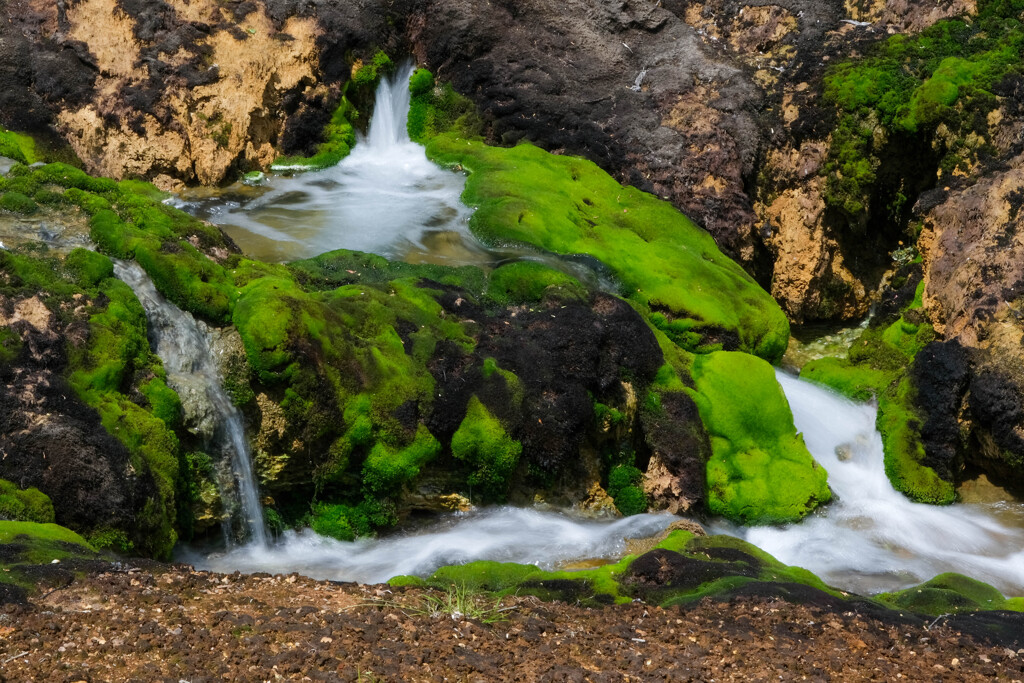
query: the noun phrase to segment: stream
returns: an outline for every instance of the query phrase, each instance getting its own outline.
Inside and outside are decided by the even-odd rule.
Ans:
[[[881,438],[875,429],[875,407],[846,400],[826,389],[777,372],[809,451],[827,469],[835,500],[798,525],[744,528],[713,520],[708,531],[742,537],[786,563],[806,567],[834,586],[864,594],[904,588],[943,572],[955,570],[992,584],[1008,595],[1024,595],[1024,504],[1006,502],[938,507],[913,503],[892,489],[884,473]],[[235,186],[222,193],[182,198],[178,205],[223,227],[248,255],[275,262],[310,257],[337,248],[356,249],[416,262],[488,265],[502,258],[543,258],[527,250],[496,252],[481,246],[466,226],[472,212],[459,201],[466,178],[430,163],[421,147],[409,141],[406,131],[409,66],[378,88],[376,111],[368,136],[361,137],[352,154],[334,168],[291,176],[273,175],[260,187]],[[267,543],[245,442],[230,430],[223,450],[230,452],[249,542],[212,552],[183,548],[179,557],[200,568],[222,571],[298,572],[319,579],[378,582],[400,574],[427,575],[441,565],[485,559],[529,563],[551,568],[575,561],[621,556],[627,538],[654,535],[674,520],[670,515],[646,514],[606,523],[577,518],[565,513],[501,507],[447,515],[430,524],[379,538],[344,542],[318,536],[310,530],[287,532],[273,543]],[[164,342],[164,330],[192,330],[188,323],[175,318],[131,265],[118,264],[118,274],[140,292],[155,331],[154,347],[164,360],[172,386],[189,388],[182,374],[204,372],[202,383],[220,383],[200,362],[188,367],[180,362],[181,351]],[[211,403],[227,403],[221,419],[238,420],[236,409],[210,389]],[[198,327],[196,341],[209,340]],[[189,352],[209,356],[208,349]]]

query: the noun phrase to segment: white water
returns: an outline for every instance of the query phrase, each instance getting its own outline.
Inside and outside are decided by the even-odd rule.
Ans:
[[[345,542],[319,536],[311,531],[287,532],[279,542],[269,547],[250,545],[230,549],[224,553],[205,555],[186,553],[179,558],[201,569],[226,572],[232,571],[285,573],[296,572],[319,579],[381,583],[396,575],[428,575],[441,566],[483,560],[533,564],[550,569],[570,561],[595,558],[617,559],[626,553],[625,538],[641,538],[655,535],[675,519],[669,515],[644,514],[609,522],[582,521],[560,513],[509,507],[502,507],[450,515],[425,529],[375,540],[367,539]]]
[[[241,514],[242,532],[254,546],[261,547],[268,544],[257,482],[252,470],[250,453],[240,412],[224,390],[217,364],[211,353],[211,340],[206,326],[169,302],[158,292],[149,276],[135,263],[115,260],[115,274],[132,288],[146,311],[150,343],[161,360],[167,373],[168,384],[180,394],[187,413],[192,413],[197,430],[207,433],[215,449],[230,458],[233,481],[221,482],[221,496],[227,499],[228,488],[236,491]],[[230,529],[225,526],[225,538],[230,543]]]
[[[866,594],[901,588],[927,580],[940,573],[955,571],[992,584],[1009,595],[1024,595],[1024,505],[1010,503],[934,506],[914,503],[893,489],[884,472],[881,437],[875,429],[875,407],[854,403],[821,387],[778,372],[778,378],[790,402],[797,427],[814,457],[827,469],[835,500],[802,523],[785,527],[736,528],[718,524],[712,529],[742,537],[786,563],[807,568],[832,585]],[[836,447],[848,448],[849,459],[839,460]]]
[[[266,260],[287,261],[341,248],[375,253],[394,258],[443,250],[443,243],[459,243],[455,251],[475,250],[484,253],[468,230],[469,209],[460,201],[466,176],[443,169],[427,159],[423,147],[409,140],[406,125],[410,98],[408,82],[414,67],[410,64],[379,84],[369,134],[360,138],[350,154],[334,167],[292,176],[270,175],[263,188],[241,188],[239,196],[183,203],[182,207],[223,227],[247,253]],[[475,256],[468,261],[478,261],[483,257]]]

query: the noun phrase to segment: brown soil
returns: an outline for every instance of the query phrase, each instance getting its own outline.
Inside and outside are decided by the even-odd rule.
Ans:
[[[26,604],[0,607],[0,681],[211,681],[215,680],[396,681],[656,681],[878,680],[979,681],[1024,679],[1024,653],[982,645],[944,625],[925,628],[885,623],[852,611],[835,613],[767,598],[737,598],[727,605],[706,600],[692,607],[665,609],[639,604],[593,609],[526,598],[505,598],[503,620],[492,623],[425,613],[425,591],[316,581],[298,576],[219,575],[177,567],[164,571],[130,570],[95,573]]]

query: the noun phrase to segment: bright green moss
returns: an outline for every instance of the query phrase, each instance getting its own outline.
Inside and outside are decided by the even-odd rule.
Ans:
[[[641,486],[643,474],[639,469],[630,465],[620,465],[613,468],[609,474],[607,492],[613,499],[616,507],[625,517],[646,512],[648,505],[647,497]]]
[[[335,504],[318,503],[313,505],[310,526],[315,532],[321,535],[344,541],[353,541],[356,535],[349,520],[351,510],[348,506]]]
[[[352,122],[359,114],[344,95],[323,132],[324,141],[319,145],[315,153],[309,157],[292,156],[277,158],[270,169],[277,171],[288,170],[317,170],[334,166],[349,154],[356,141],[355,130]]]
[[[476,138],[482,135],[484,128],[483,122],[471,100],[455,92],[450,83],[435,86],[433,75],[425,69],[418,69],[410,79],[411,102],[407,122],[407,129],[411,140],[425,145],[429,139],[441,133],[451,133],[463,138]]]
[[[25,164],[32,164],[42,160],[37,151],[35,142],[30,136],[10,131],[0,127],[0,156],[10,158]]]
[[[114,276],[113,264],[110,259],[103,255],[87,249],[77,248],[68,254],[64,262],[65,269],[80,286],[87,289],[95,287],[104,280]]]
[[[153,415],[172,427],[180,423],[182,412],[181,402],[177,393],[167,385],[163,378],[156,377],[140,385],[140,390],[150,404],[150,409]]]
[[[486,500],[502,500],[507,493],[511,476],[515,470],[522,450],[522,444],[510,437],[499,420],[490,413],[477,397],[473,396],[470,400],[464,419],[452,438],[451,447],[454,457],[470,465],[472,470],[467,479],[467,483]]]
[[[0,544],[6,544],[19,541],[25,541],[31,543],[37,542],[48,545],[57,544],[68,544],[80,546],[82,550],[92,553],[93,549],[80,535],[64,527],[51,523],[39,523],[23,521],[0,521]],[[53,559],[61,559],[67,556],[67,550],[45,552],[43,558],[34,558],[27,560],[36,563],[47,563]]]
[[[381,256],[363,252],[344,250],[335,250],[310,259],[292,262],[287,266],[303,286],[309,289],[330,289],[349,284],[382,285],[398,279],[415,278],[430,280],[445,285],[462,288],[472,295],[480,295],[486,290],[486,278],[482,270],[471,266],[455,267],[430,264],[413,264],[389,260]]]
[[[711,440],[712,456],[707,465],[708,506],[712,512],[744,524],[765,524],[797,521],[820,504],[831,500],[826,471],[814,461],[795,428],[791,411],[770,365],[752,355],[730,352],[718,352],[694,358],[692,369],[696,389],[688,392],[696,403]]]
[[[524,242],[557,254],[590,254],[608,266],[621,283],[623,295],[649,313],[661,313],[668,322],[673,341],[691,349],[700,349],[706,331],[720,330],[736,334],[739,347],[773,361],[782,355],[788,342],[788,321],[776,303],[736,264],[721,254],[711,237],[670,205],[632,187],[623,187],[591,162],[569,156],[553,155],[526,143],[510,149],[493,147],[449,135],[437,135],[427,145],[428,156],[442,164],[461,167],[470,172],[462,200],[477,208],[470,221],[472,231],[486,243]]]
[[[877,427],[882,436],[886,474],[894,488],[917,502],[936,504],[950,504],[956,501],[956,492],[953,483],[941,479],[935,471],[923,464],[926,455],[920,436],[922,421],[914,406],[915,389],[909,377],[905,375],[879,395],[879,410],[877,420]]]
[[[558,293],[564,298],[581,299],[586,298],[587,291],[576,278],[537,262],[531,261],[518,261],[499,267],[490,274],[487,292],[489,298],[502,305],[515,305],[539,302],[548,293]]]
[[[14,213],[26,215],[34,213],[38,207],[36,203],[29,197],[18,192],[10,191],[0,195],[0,210],[8,211]]]
[[[413,481],[419,474],[421,468],[440,453],[441,445],[422,424],[418,429],[415,439],[406,447],[397,449],[387,446],[382,440],[375,445],[363,465],[363,482],[365,487],[375,495],[382,496],[400,492],[403,487]]]
[[[845,359],[827,357],[808,362],[800,371],[801,378],[827,386],[853,400],[864,401],[871,399],[883,390],[892,379],[892,374],[884,370],[877,370],[867,366],[854,364]]]
[[[10,481],[0,479],[0,519],[46,524],[55,522],[55,515],[53,506],[48,496],[33,487],[22,489]]]
[[[370,60],[358,66],[355,70],[352,76],[352,81],[356,86],[371,87],[375,87],[380,80],[394,69],[394,64],[388,55],[382,51],[377,51]]]
[[[872,196],[878,194],[879,169],[882,159],[900,155],[902,150],[928,150],[939,154],[938,167],[948,173],[979,153],[978,144],[967,142],[972,135],[984,138],[988,133],[985,115],[999,104],[991,88],[1008,74],[1020,73],[1024,41],[1020,14],[1010,2],[992,2],[979,7],[977,19],[958,18],[939,21],[914,36],[896,35],[878,44],[863,57],[831,66],[825,78],[824,98],[836,106],[841,116],[831,140],[829,159],[824,170],[829,177],[825,200],[858,221],[871,210]],[[900,213],[907,198],[897,191],[891,198],[891,212]],[[935,136],[940,124],[952,135]],[[901,180],[888,177],[886,182],[898,186]],[[910,185],[920,180],[909,176],[903,179]],[[930,173],[919,169],[909,171],[923,176]]]
[[[876,596],[877,600],[893,608],[904,609],[933,616],[963,612],[990,610],[1024,611],[1024,604],[1019,600],[1007,599],[995,588],[980,581],[955,573],[945,573],[917,586],[903,590]]]

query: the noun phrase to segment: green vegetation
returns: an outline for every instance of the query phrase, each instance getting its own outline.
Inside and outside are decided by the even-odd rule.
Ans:
[[[929,182],[927,175],[940,169],[947,174],[958,168],[964,171],[987,148],[988,126],[986,115],[999,104],[993,89],[1006,76],[1021,73],[1024,38],[1020,0],[978,2],[978,17],[942,20],[914,36],[896,35],[878,44],[862,58],[836,64],[825,77],[825,99],[836,106],[840,117],[831,141],[829,161],[824,170],[828,177],[827,204],[843,211],[851,220],[862,221],[869,212],[880,216],[882,211],[902,221],[908,207],[908,197]],[[886,172],[883,161],[895,169]],[[871,206],[881,200],[886,206]]]
[[[797,521],[817,506],[831,500],[826,471],[815,462],[795,429],[791,412],[771,366],[756,357],[735,352],[718,352],[695,357],[692,368],[695,390],[689,392],[696,403],[711,440],[712,456],[707,465],[708,507],[713,512],[744,524],[765,524]]]
[[[0,156],[6,157],[25,164],[32,164],[42,160],[41,156],[37,151],[35,142],[30,136],[10,131],[0,127]]]
[[[637,555],[628,555],[617,562],[592,569],[569,571],[546,571],[532,565],[486,561],[443,567],[427,578],[401,576],[390,579],[389,584],[441,588],[456,586],[475,592],[485,592],[496,597],[508,595],[533,595],[545,600],[561,600],[591,605],[626,603],[637,597],[649,603],[665,606],[695,602],[705,597],[727,598],[744,585],[755,582],[780,584],[795,583],[812,587],[838,597],[846,595],[829,587],[813,574],[805,569],[783,565],[768,554],[737,538],[726,536],[696,537],[688,531],[675,530],[655,547],[658,554],[652,557],[673,558],[665,562],[654,560],[660,578],[656,586],[637,574],[650,571],[651,563],[638,561]]]
[[[88,318],[88,336],[83,343],[69,344],[67,378],[80,399],[97,410],[104,427],[128,448],[133,469],[141,475],[152,476],[156,487],[155,495],[147,502],[133,529],[125,530],[140,550],[161,557],[168,557],[177,537],[174,527],[176,520],[175,490],[178,485],[178,441],[172,429],[179,419],[180,407],[177,396],[166,386],[164,369],[149,348],[144,311],[128,285],[112,277],[112,265],[108,257],[77,248],[62,261],[54,258],[37,257],[6,251],[0,252],[0,270],[8,276],[7,293],[19,296],[42,295],[49,308],[59,316],[66,316],[72,298],[78,296]],[[141,398],[137,404],[128,397],[136,391]],[[41,172],[54,170],[48,165]]]
[[[288,170],[318,170],[335,165],[349,154],[356,141],[355,130],[352,122],[359,116],[357,111],[343,93],[340,101],[323,133],[324,142],[319,145],[311,157],[290,156],[277,158],[270,168],[275,171]]]
[[[616,508],[625,516],[640,514],[647,511],[648,503],[647,498],[642,486],[643,473],[635,467],[630,465],[618,465],[611,470],[608,477],[607,493],[613,498]]]
[[[441,133],[452,133],[462,138],[471,139],[482,136],[484,128],[483,122],[471,100],[455,92],[450,83],[435,85],[434,77],[429,70],[423,68],[415,70],[410,79],[410,88],[411,100],[407,126],[410,137],[413,141],[425,144],[432,138]]]
[[[486,243],[527,243],[557,254],[591,254],[610,268],[621,284],[623,296],[639,305],[652,321],[684,349],[703,352],[722,347],[720,342],[708,341],[723,332],[737,336],[739,348],[774,361],[782,355],[788,341],[789,324],[778,305],[736,264],[721,254],[711,237],[667,203],[631,187],[623,187],[592,163],[575,157],[553,155],[526,143],[513,148],[497,148],[446,133],[431,138],[427,145],[428,156],[442,164],[466,169],[470,173],[462,200],[477,208],[470,221],[473,232]]]
[[[28,521],[0,521],[0,583],[16,586],[16,591],[34,593],[49,585],[54,572],[54,562],[95,559],[98,553],[82,537],[70,530],[52,523],[39,523]]]
[[[508,491],[510,478],[516,467],[522,448],[521,443],[511,438],[499,420],[492,415],[477,397],[473,396],[470,401],[464,419],[452,438],[451,447],[454,457],[470,465],[474,469],[466,479],[474,492],[478,491],[485,500],[503,500]]]
[[[917,586],[894,592],[881,594],[875,597],[881,602],[896,609],[904,609],[933,616],[988,610],[1004,610],[1024,612],[1024,598],[1006,598],[997,590],[991,586],[980,581],[955,573],[945,573]]]
[[[898,318],[889,324],[869,326],[851,346],[846,359],[825,358],[808,363],[801,371],[801,377],[826,385],[855,400],[866,400],[875,396],[878,401],[877,427],[882,435],[887,475],[894,487],[915,501],[936,504],[954,503],[956,495],[953,483],[940,478],[933,469],[924,465],[925,453],[920,434],[922,420],[915,405],[916,389],[907,372],[918,352],[935,337],[934,330],[924,319],[920,311],[923,282],[918,287],[915,298]]]
[[[352,78],[352,82],[358,86],[371,87],[375,87],[381,79],[390,73],[394,70],[394,64],[388,55],[382,51],[377,51],[369,62],[357,61],[353,68]]]
[[[31,522],[42,524],[52,524],[55,520],[54,509],[50,498],[34,487],[21,489],[12,482],[0,478],[0,520]]]
[[[540,302],[546,295],[558,296],[562,299],[585,299],[588,291],[576,278],[537,262],[531,261],[519,261],[501,266],[492,272],[489,279],[487,294],[490,299],[502,305],[516,305]]]

